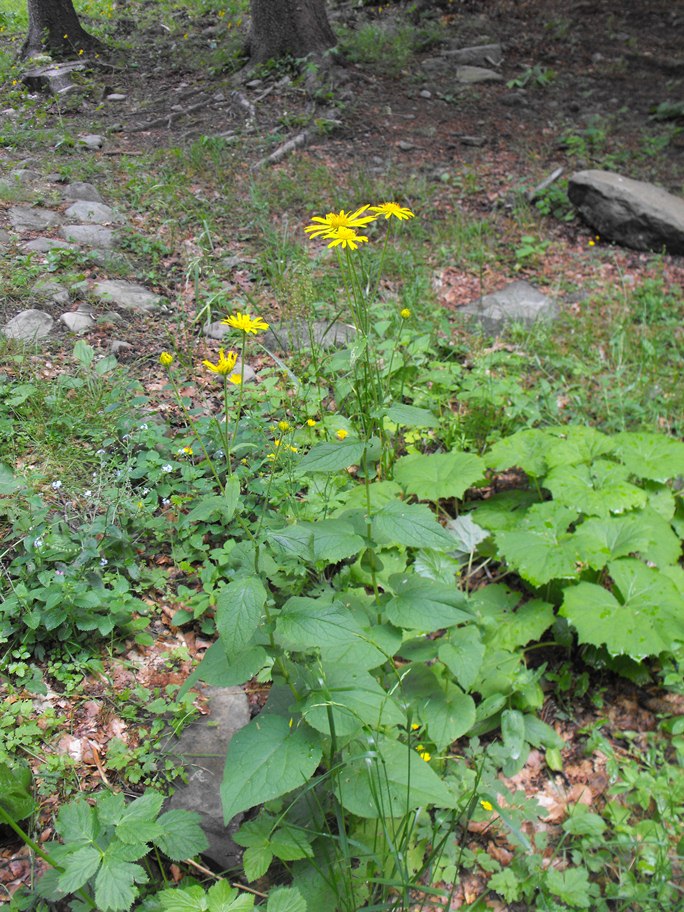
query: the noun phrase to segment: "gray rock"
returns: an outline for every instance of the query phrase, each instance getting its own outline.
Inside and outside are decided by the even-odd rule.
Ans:
[[[500,44],[487,44],[451,50],[447,50],[443,51],[443,56],[447,57],[451,62],[460,65],[468,65],[480,67],[487,66],[499,66],[503,59],[502,48]]]
[[[47,336],[53,328],[54,322],[50,314],[34,309],[29,309],[18,314],[9,321],[3,328],[4,335],[9,339],[29,342],[38,340]]]
[[[483,147],[486,143],[486,137],[464,135],[459,138],[459,140],[462,145],[474,147]]]
[[[36,207],[16,206],[9,209],[9,217],[11,225],[18,230],[22,231],[27,230],[41,230],[61,224],[62,220],[58,214],[51,210]]]
[[[416,148],[415,144],[409,141],[405,140],[400,140],[397,144],[399,149],[402,151],[410,151]]]
[[[166,753],[181,758],[186,767],[188,783],[176,783],[174,793],[166,804],[166,810],[182,809],[199,813],[202,828],[209,842],[209,847],[204,854],[223,870],[236,867],[241,857],[241,851],[230,838],[238,827],[243,815],[238,816],[228,827],[224,825],[220,792],[224,771],[226,751],[233,735],[249,722],[250,716],[247,698],[240,688],[212,688],[205,690],[209,699],[208,714],[186,728],[179,737],[167,746]]]
[[[65,305],[69,303],[70,299],[68,290],[58,283],[51,281],[40,281],[33,286],[32,293],[37,297],[44,300],[48,300],[60,305]]]
[[[98,190],[90,183],[77,181],[67,185],[63,192],[63,198],[70,200],[83,200],[91,202],[103,203],[104,202]]]
[[[113,304],[122,309],[126,310],[147,312],[159,309],[162,304],[162,298],[141,285],[120,280],[106,280],[95,283],[90,293],[98,300],[104,303]]]
[[[95,322],[89,314],[78,311],[65,313],[60,316],[60,320],[64,323],[71,332],[78,334],[84,333],[95,326]]]
[[[456,79],[459,83],[469,85],[486,82],[499,82],[503,81],[503,77],[498,73],[491,69],[474,66],[467,66],[466,65],[456,67]]]
[[[590,170],[576,173],[569,179],[568,196],[588,224],[605,238],[634,249],[660,252],[664,249],[675,255],[684,255],[684,200],[652,184],[634,180],[608,171]]]
[[[517,281],[496,292],[485,296],[460,309],[461,313],[478,321],[487,332],[498,333],[507,322],[520,322],[530,325],[539,320],[552,320],[557,314],[557,308],[554,302],[529,283],[522,281]]]
[[[29,168],[19,168],[11,170],[10,177],[22,184],[29,184],[40,179],[40,173]]]
[[[436,57],[426,58],[421,62],[421,66],[426,73],[432,76],[437,76],[445,74],[449,68],[449,64],[446,59],[440,56],[441,57]]]
[[[84,146],[88,149],[94,151],[101,149],[104,143],[103,137],[97,134],[86,134],[78,137],[80,144]]]
[[[46,253],[54,249],[77,249],[76,245],[61,240],[43,237],[38,237],[22,245],[22,250],[29,253],[33,252],[42,253]]]
[[[61,229],[60,233],[66,240],[71,241],[81,246],[90,246],[102,249],[112,249],[116,244],[115,232],[112,229],[98,225],[73,225]]]
[[[85,70],[84,64],[79,62],[63,62],[35,68],[26,71],[22,78],[23,83],[32,91],[45,91],[53,95],[64,95],[76,88],[72,77],[74,72]]]
[[[107,224],[114,222],[121,223],[123,219],[112,208],[104,204],[95,201],[77,200],[66,211],[66,217],[80,224],[96,224],[100,225]]]
[[[127,95],[122,93],[111,93],[106,96],[106,100],[111,101],[118,102],[126,100]]]
[[[124,353],[125,351],[133,349],[133,345],[127,341],[121,340],[112,340],[110,344],[110,350],[113,355],[118,356]]]
[[[0,228],[0,244],[5,245],[9,245],[11,242],[11,235],[6,231]]]
[[[273,323],[268,331],[261,338],[263,344],[266,348],[284,353],[310,348],[313,338],[313,344],[325,350],[344,347],[355,339],[356,331],[353,326],[340,322],[315,321],[310,328],[306,321],[294,321],[289,323]]]

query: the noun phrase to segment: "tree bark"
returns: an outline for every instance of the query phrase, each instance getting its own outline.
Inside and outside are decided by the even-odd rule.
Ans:
[[[336,44],[336,39],[328,20],[325,8],[325,0],[251,0],[251,27],[249,41],[251,59],[255,64],[289,55],[299,58],[312,54],[321,54]]]
[[[82,28],[71,0],[28,0],[28,14],[29,24],[28,33],[20,52],[20,57],[25,58],[37,54],[46,53],[59,58],[79,56],[79,52],[102,49],[100,42]]]

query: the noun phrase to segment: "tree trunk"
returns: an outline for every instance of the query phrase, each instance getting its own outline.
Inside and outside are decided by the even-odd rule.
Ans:
[[[55,57],[71,57],[78,56],[80,51],[89,51],[101,49],[100,43],[82,28],[74,8],[72,0],[28,0],[28,14],[29,24],[28,33],[20,53],[22,59],[36,54],[47,53]]]
[[[312,54],[321,54],[336,44],[336,38],[329,24],[325,8],[325,0],[251,0],[251,26],[249,42],[251,59],[255,64],[288,55],[299,58]]]

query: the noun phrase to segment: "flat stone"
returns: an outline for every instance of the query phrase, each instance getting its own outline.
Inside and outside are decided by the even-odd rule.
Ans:
[[[30,168],[18,168],[12,170],[10,173],[10,177],[22,184],[29,184],[40,179],[41,177],[40,173]]]
[[[95,224],[102,225],[114,222],[120,223],[123,219],[112,208],[104,204],[95,201],[77,200],[65,212],[67,218],[80,224]]]
[[[58,214],[51,210],[35,207],[16,206],[10,208],[8,213],[11,226],[20,231],[29,230],[41,230],[62,224],[62,220]]]
[[[118,102],[123,101],[127,99],[127,95],[122,93],[111,93],[106,96],[106,100],[111,101]]]
[[[78,249],[76,245],[61,240],[44,237],[39,237],[23,244],[21,249],[25,252],[29,252],[46,253],[54,249],[69,249],[73,250]]]
[[[26,71],[21,80],[31,91],[46,91],[54,96],[67,94],[75,88],[72,78],[72,73],[85,70],[84,64],[79,62],[62,62],[34,68]]]
[[[103,137],[97,134],[86,134],[78,137],[79,143],[88,149],[94,151],[101,149],[104,144],[104,140]]]
[[[100,203],[104,202],[98,190],[92,184],[85,182],[80,182],[76,181],[69,184],[65,187],[62,194],[64,199],[73,200],[81,200]]]
[[[495,293],[486,295],[480,299],[460,308],[459,312],[478,321],[487,332],[498,333],[507,322],[519,322],[530,325],[539,320],[551,320],[557,316],[557,308],[554,302],[532,285],[524,281],[516,281]]]
[[[588,170],[575,173],[569,180],[568,196],[586,222],[604,238],[634,249],[660,252],[664,249],[674,255],[684,255],[684,200],[652,184],[631,179],[609,171]]]
[[[500,74],[493,70],[486,68],[475,66],[464,66],[456,66],[456,80],[460,83],[469,85],[486,82],[502,82],[503,78]]]
[[[78,334],[84,333],[95,326],[95,322],[89,314],[76,311],[65,313],[60,316],[60,320],[64,323],[71,332]]]
[[[98,300],[104,303],[113,304],[125,310],[140,311],[153,311],[159,309],[162,304],[162,298],[141,285],[120,280],[106,280],[95,283],[90,293]]]
[[[2,331],[7,338],[22,341],[34,341],[46,337],[52,330],[54,321],[49,314],[35,309],[29,309],[18,314],[5,324]]]
[[[354,340],[357,332],[353,326],[338,321],[331,324],[325,321],[314,321],[310,328],[306,321],[294,321],[287,323],[271,323],[269,330],[261,338],[262,343],[266,348],[284,353],[288,353],[310,348],[313,340],[313,344],[325,350],[344,347]]]
[[[32,293],[37,297],[44,300],[49,300],[60,305],[65,305],[69,303],[70,297],[68,290],[58,283],[53,281],[40,281],[33,286]]]
[[[61,228],[60,232],[65,239],[73,242],[81,246],[90,246],[102,249],[112,249],[116,244],[115,234],[112,229],[98,225],[84,225],[80,224]]]
[[[110,350],[113,355],[118,356],[124,353],[125,351],[133,349],[133,345],[125,340],[115,340],[117,339],[111,341],[110,346]]]
[[[210,859],[222,870],[237,867],[242,853],[231,838],[243,818],[240,814],[226,828],[223,818],[220,788],[223,779],[226,752],[233,735],[250,721],[250,713],[246,696],[239,687],[223,688],[206,688],[209,701],[207,714],[189,726],[165,748],[165,753],[181,759],[186,768],[188,781],[174,783],[175,791],[165,804],[165,809],[183,809],[199,814],[201,826],[209,842],[209,847],[203,854]]]
[[[500,44],[488,44],[443,51],[443,56],[447,57],[451,62],[460,65],[469,65],[478,67],[493,66],[497,66],[501,64],[503,59],[502,48]]]
[[[11,235],[6,231],[0,228],[0,244],[5,245],[9,245],[11,242]]]

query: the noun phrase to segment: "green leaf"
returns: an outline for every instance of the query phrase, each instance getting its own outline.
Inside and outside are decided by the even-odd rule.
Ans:
[[[550,892],[572,908],[590,908],[592,904],[592,893],[586,868],[582,867],[568,868],[562,872],[552,867],[547,870],[546,879],[546,885]]]
[[[158,895],[159,902],[164,912],[207,912],[208,908],[208,898],[201,886],[190,886],[190,887],[170,889],[162,891]]]
[[[4,496],[12,494],[23,487],[22,483],[15,478],[11,469],[5,463],[0,463],[0,496]]]
[[[344,505],[344,509],[361,509],[365,511],[367,507],[367,495],[370,500],[372,510],[376,510],[388,503],[400,498],[402,494],[402,489],[396,482],[387,480],[369,483],[367,493],[365,484],[359,484],[340,495]]]
[[[510,612],[506,612],[502,619],[501,628],[488,631],[487,640],[493,642],[502,649],[514,651],[532,641],[539,641],[548,628],[555,622],[555,615],[552,605],[539,599],[534,599]]]
[[[375,730],[388,726],[399,726],[406,723],[406,717],[394,700],[372,676],[361,670],[350,667],[338,667],[326,672],[324,681],[308,695],[301,710],[309,725],[326,735],[330,734],[330,714],[333,720],[336,735],[345,737],[357,733],[365,725]]]
[[[590,464],[600,457],[613,452],[615,448],[615,439],[604,434],[589,426],[569,425],[558,428],[547,428],[544,432],[547,438],[544,456],[549,469],[565,465]]]
[[[181,519],[181,525],[185,527],[201,521],[208,521],[215,518],[227,523],[232,519],[236,511],[240,495],[240,485],[237,476],[232,476],[226,480],[224,495],[211,495],[200,498],[192,510]]]
[[[387,416],[397,425],[418,428],[429,427],[438,427],[439,421],[433,413],[426,409],[402,403],[394,403],[387,411]]]
[[[349,612],[339,603],[328,603],[322,599],[298,597],[291,597],[285,602],[276,622],[276,637],[280,645],[295,650],[306,648],[332,646],[347,643],[362,635],[362,631]]]
[[[504,746],[507,749],[509,757],[514,760],[518,760],[522,753],[525,742],[525,724],[523,714],[516,710],[503,710],[501,717],[501,729]]]
[[[270,890],[266,908],[267,912],[307,912],[307,904],[300,892],[296,888],[288,887],[282,887]]]
[[[630,472],[637,477],[663,482],[681,475],[684,467],[684,443],[662,434],[653,434],[637,432],[624,432],[616,436],[616,451],[618,456]]]
[[[365,541],[355,530],[351,522],[341,518],[319,520],[315,522],[303,522],[272,532],[270,538],[288,553],[293,553],[305,560],[313,562],[322,561],[330,563],[340,561],[357,555],[365,546]]]
[[[473,625],[451,630],[447,642],[440,646],[438,654],[440,661],[445,664],[463,690],[468,692],[477,679],[484,655],[485,650],[479,630]]]
[[[420,718],[426,724],[430,739],[434,742],[438,750],[442,751],[472,728],[476,718],[475,704],[472,698],[450,681],[439,681],[432,669],[420,664],[414,664],[409,667],[408,671],[403,670],[402,692],[408,696],[412,705],[416,707]]]
[[[644,506],[647,500],[646,492],[628,481],[629,471],[624,467],[608,461],[599,459],[590,465],[563,466],[551,471],[544,480],[544,486],[550,490],[557,502],[579,510],[586,515],[606,517],[613,513],[622,513],[633,508]]]
[[[119,853],[121,848],[114,843],[107,848],[95,881],[95,898],[99,912],[124,912],[129,909],[138,895],[138,891],[134,884],[147,882],[148,878],[146,872],[141,866],[122,859]]]
[[[350,465],[360,465],[368,446],[365,442],[350,438],[341,441],[325,442],[315,445],[300,461],[296,471],[303,474],[322,473],[331,473],[347,469]],[[372,438],[369,444],[374,443]]]
[[[603,519],[591,518],[582,523],[577,529],[574,538],[577,549],[578,559],[597,570],[602,569],[610,560],[637,552],[643,547],[648,545],[648,538],[639,519],[629,515],[628,516],[608,517]]]
[[[516,529],[532,505],[539,503],[539,495],[535,492],[528,490],[511,490],[495,494],[485,500],[478,503],[468,515],[473,517],[478,525],[491,532]]]
[[[220,789],[226,826],[236,814],[284,794],[306,783],[313,774],[320,761],[322,754],[317,737],[305,727],[291,728],[285,718],[272,715],[261,715],[254,719],[232,737],[228,748],[223,781]]]
[[[385,737],[370,745],[366,742],[353,745],[344,752],[344,765],[339,775],[337,792],[339,800],[346,809],[357,816],[366,818],[403,817],[407,812],[426,805],[455,809],[459,803],[458,797],[452,793],[431,767],[408,745]]]
[[[221,589],[217,597],[216,610],[216,627],[228,659],[240,656],[251,643],[254,634],[258,628],[267,598],[267,593],[259,577],[239,577]]]
[[[377,544],[392,544],[418,548],[432,548],[442,550],[453,550],[455,546],[454,538],[439,524],[433,513],[426,505],[410,504],[394,501],[379,509],[372,517],[372,530],[374,539]]]
[[[64,842],[76,846],[93,842],[96,831],[95,809],[91,807],[83,798],[79,797],[61,807],[57,818],[56,830]]]
[[[636,559],[622,558],[608,564],[608,570],[614,582],[614,593],[592,583],[582,582],[565,590],[563,603],[559,613],[568,619],[577,631],[579,642],[600,646],[604,645],[612,655],[627,655],[638,660],[655,654],[676,652],[677,644],[684,642],[684,601],[672,580],[658,569],[648,567]]]
[[[310,844],[313,834],[295,828],[281,827],[272,836],[270,843],[273,853],[282,861],[292,861],[313,856],[313,851]]]
[[[124,815],[127,807],[125,798],[123,794],[119,792],[104,791],[100,793],[96,798],[97,815],[98,821],[104,826],[114,826],[120,822]]]
[[[18,764],[12,767],[5,763],[0,763],[0,806],[15,822],[19,822],[32,814],[35,808],[35,803],[30,791],[32,776],[29,766]]]
[[[207,893],[208,907],[208,912],[251,912],[254,906],[254,896],[247,893],[238,891],[232,888],[228,880],[222,880],[210,887]]]
[[[154,839],[156,846],[173,861],[180,861],[202,853],[208,846],[208,842],[200,825],[201,818],[199,814],[181,809],[174,809],[163,814],[157,819],[163,833]]]
[[[572,814],[562,825],[565,832],[572,835],[598,837],[602,836],[607,827],[606,821],[600,816],[583,809],[585,805],[577,805]]]
[[[411,573],[393,575],[389,580],[395,595],[386,603],[385,610],[388,620],[396,626],[426,632],[430,632],[472,620],[472,615],[468,609],[468,597],[454,586],[447,586]]]
[[[395,464],[394,477],[408,493],[413,494],[423,500],[436,501],[446,498],[461,498],[465,491],[476,482],[483,480],[485,468],[483,460],[476,455],[453,451],[448,453],[428,454],[414,454],[402,457]]]
[[[197,667],[183,684],[178,695],[180,699],[198,681],[217,686],[233,686],[242,684],[254,677],[266,663],[267,653],[262,647],[256,646],[245,650],[239,655],[228,659],[222,641],[216,641],[208,649]]]
[[[58,881],[58,889],[65,893],[75,892],[86,884],[89,879],[94,876],[98,869],[102,858],[101,853],[95,846],[83,846],[69,854],[63,866],[65,870],[60,875]]]
[[[560,750],[565,746],[565,741],[552,727],[537,717],[531,714],[525,714],[524,718],[525,740],[533,746]]]
[[[547,436],[543,431],[536,429],[525,429],[496,442],[484,458],[485,464],[489,467],[501,471],[515,467],[522,468],[530,477],[539,478],[545,474],[547,467],[545,455],[548,444]]]
[[[495,538],[497,547],[509,565],[534,586],[540,586],[554,579],[572,579],[577,575],[576,560],[576,551],[573,538],[566,531],[571,522],[576,518],[577,510],[551,502],[531,506],[524,519],[516,530],[496,532]]]
[[[243,854],[242,863],[245,875],[248,881],[252,882],[262,877],[266,872],[270,866],[273,860],[273,854],[269,847],[265,846],[254,846],[247,848]]]

